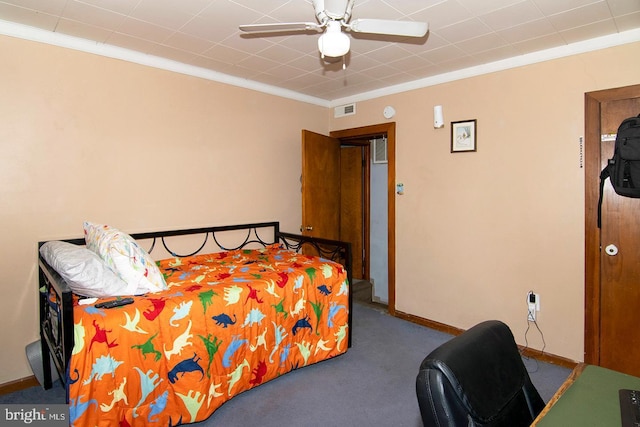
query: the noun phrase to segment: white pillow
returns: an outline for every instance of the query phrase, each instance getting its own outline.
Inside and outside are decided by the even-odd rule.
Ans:
[[[74,293],[84,296],[93,297],[105,297],[127,295],[134,295],[135,287],[128,286],[97,254],[84,247],[61,241],[50,241],[43,244],[40,248],[40,253],[47,263],[57,271],[60,276],[64,278]]]
[[[100,225],[85,221],[83,225],[87,248],[97,253],[104,262],[115,271],[118,276],[130,286],[134,286],[136,290],[135,294],[140,294],[165,290],[167,286],[163,276],[155,262],[146,251],[139,246],[131,236],[107,225]]]

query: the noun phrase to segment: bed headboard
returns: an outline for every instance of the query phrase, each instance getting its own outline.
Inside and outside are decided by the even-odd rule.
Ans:
[[[280,231],[279,221],[264,222],[161,231],[134,233],[129,235],[134,239],[155,259],[161,259],[169,257],[185,257],[201,253],[210,253],[244,248],[261,247],[275,243],[279,243],[290,250],[311,255],[317,255],[343,264],[347,270],[349,283],[351,283],[351,268],[352,264],[350,243],[295,234]],[[84,238],[64,239],[69,243],[80,245],[86,244]],[[46,243],[41,241],[39,247]]]
[[[263,246],[275,243],[279,234],[279,222],[265,222],[261,223],[254,223],[223,226],[217,226],[185,229],[149,232],[133,233],[129,235],[138,242],[150,254],[158,250],[157,246],[159,241],[168,256],[177,256],[184,257],[194,255],[206,249],[207,245],[211,246],[211,252],[240,249],[252,244]],[[182,253],[181,242],[184,247],[184,241],[177,240],[177,248],[173,247],[170,237],[194,236],[196,244],[193,249],[194,239],[187,240],[187,244],[193,246],[186,253]],[[73,239],[66,239],[63,241],[79,245],[85,245],[85,238],[77,238]],[[155,253],[155,259],[161,259]],[[40,246],[46,242],[38,242]]]

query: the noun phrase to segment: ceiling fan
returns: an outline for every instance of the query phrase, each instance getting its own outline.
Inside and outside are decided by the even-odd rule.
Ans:
[[[350,21],[351,15],[355,0],[311,0],[315,11],[317,22],[302,22],[240,25],[240,30],[253,33],[302,31],[315,30],[319,32],[324,31],[318,40],[318,48],[322,57],[342,57],[350,50],[350,38],[342,31],[342,27],[350,32],[411,37],[422,37],[427,33],[428,24],[423,22],[376,19],[357,19]]]

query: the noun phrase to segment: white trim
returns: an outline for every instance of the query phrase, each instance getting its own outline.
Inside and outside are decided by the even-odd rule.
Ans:
[[[329,108],[329,101],[319,98],[306,95],[293,91],[254,81],[175,61],[111,45],[40,29],[7,21],[0,20],[0,34],[53,45],[121,60],[192,76],[253,90],[285,98],[291,99]]]
[[[338,99],[328,100],[306,95],[293,91],[183,63],[114,46],[2,20],[0,20],[0,34],[95,54],[210,80],[329,108],[390,95],[499,71],[592,51],[640,41],[640,28],[515,57],[413,81]]]
[[[588,52],[640,41],[640,28],[636,29],[553,48],[472,67],[388,87],[338,99],[330,100],[330,106],[363,101],[449,82],[462,79],[537,63]]]

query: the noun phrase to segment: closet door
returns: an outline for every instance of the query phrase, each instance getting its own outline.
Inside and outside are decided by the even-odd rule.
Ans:
[[[613,153],[615,135],[619,124],[626,118],[640,114],[640,85],[636,86],[587,94],[586,133],[586,208],[586,297],[585,361],[640,377],[640,266],[640,200],[616,195],[608,179],[605,184],[602,208],[602,225],[599,230],[594,222],[597,217],[597,196],[593,188],[599,188],[599,173]]]

